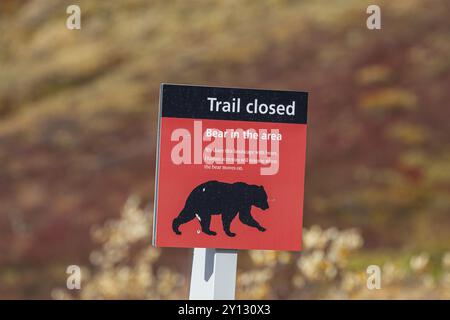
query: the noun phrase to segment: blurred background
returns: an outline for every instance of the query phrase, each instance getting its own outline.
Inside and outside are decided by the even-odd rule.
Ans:
[[[25,299],[118,298],[163,299],[187,298],[192,255],[190,249],[158,249],[150,246],[159,84],[163,82],[310,91],[303,253],[260,251],[239,252],[237,298],[255,299],[450,298],[450,147],[449,142],[450,90],[450,4],[447,0],[369,1],[364,0],[172,1],[125,0],[121,1],[0,0],[0,297]],[[70,265],[82,266],[82,290],[66,290],[66,268]],[[73,3],[81,7],[81,30],[66,29],[66,8]],[[382,270],[381,290],[366,289],[366,268],[374,264]],[[381,30],[368,30],[366,8],[373,3],[381,7]]]

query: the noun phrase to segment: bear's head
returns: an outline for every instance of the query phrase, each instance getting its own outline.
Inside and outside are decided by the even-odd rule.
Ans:
[[[268,202],[267,199],[268,199],[266,191],[265,191],[263,186],[253,186],[253,195],[252,204],[257,207],[263,210],[265,210],[269,208]]]

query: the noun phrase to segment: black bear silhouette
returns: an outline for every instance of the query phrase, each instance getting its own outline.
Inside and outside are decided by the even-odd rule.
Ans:
[[[240,221],[249,226],[256,228],[262,232],[266,230],[251,216],[251,207],[252,205],[264,210],[268,209],[267,195],[263,186],[251,185],[241,182],[231,183],[233,184],[216,181],[208,181],[194,188],[188,197],[184,207],[177,218],[173,220],[172,228],[175,233],[180,235],[179,226],[192,220],[197,216],[203,232],[209,235],[216,235],[216,232],[210,230],[211,216],[221,214],[222,218],[223,229],[228,236],[233,237],[237,234],[230,231],[230,227],[231,223],[238,213]]]

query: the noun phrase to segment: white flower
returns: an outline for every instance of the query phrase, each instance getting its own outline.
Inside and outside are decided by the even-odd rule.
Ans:
[[[413,271],[417,273],[424,271],[427,266],[429,262],[429,255],[426,253],[422,253],[418,255],[411,257],[410,262],[410,266]]]
[[[450,269],[450,252],[448,252],[444,254],[442,258],[442,266],[446,269]]]

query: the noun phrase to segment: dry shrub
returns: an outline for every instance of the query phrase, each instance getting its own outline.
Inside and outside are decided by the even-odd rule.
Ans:
[[[443,254],[441,264],[442,272],[438,277],[431,274],[430,255],[424,252],[410,258],[409,267],[405,268],[387,260],[381,265],[382,275],[382,290],[369,290],[366,285],[367,278],[366,269],[354,270],[349,264],[356,251],[362,247],[364,242],[360,233],[357,229],[340,230],[333,228],[323,229],[316,225],[304,230],[302,253],[275,251],[249,251],[240,253],[240,259],[244,264],[240,263],[237,281],[237,299],[307,299],[322,298],[341,299],[366,298],[449,298],[450,276],[450,252]],[[91,266],[83,268],[83,285],[78,296],[74,295],[63,289],[53,289],[52,296],[56,299],[184,299],[187,285],[187,278],[175,270],[159,263],[161,249],[150,246],[151,210],[140,208],[138,197],[132,196],[127,201],[122,211],[120,218],[108,221],[103,226],[92,228],[92,237],[101,247],[90,254]]]

